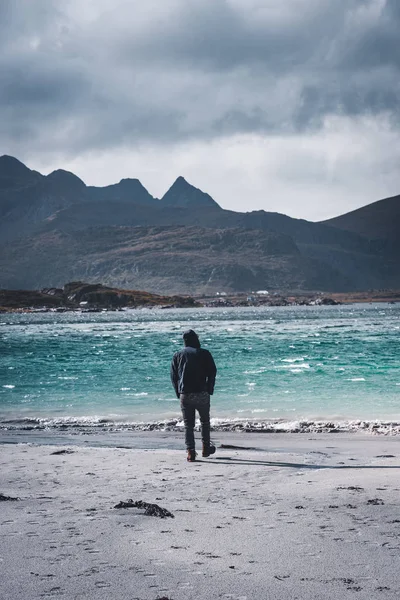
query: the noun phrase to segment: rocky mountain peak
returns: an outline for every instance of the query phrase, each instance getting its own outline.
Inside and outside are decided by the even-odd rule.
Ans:
[[[178,177],[174,183],[173,186],[177,187],[178,186],[184,187],[182,186],[191,187],[192,187],[183,176],[178,176]]]
[[[139,184],[141,187],[142,185],[139,179],[135,178],[122,178],[119,183],[121,184],[128,185],[135,185]]]
[[[72,188],[81,188],[85,187],[85,183],[81,179],[71,172],[62,169],[58,169],[50,173],[46,178],[47,182],[49,182],[57,186]]]
[[[89,189],[92,200],[98,200],[119,201],[131,204],[131,203],[135,204],[148,205],[155,201],[154,199],[147,190],[137,178],[122,178],[119,183],[109,185],[101,188],[91,187]]]
[[[22,173],[25,172],[30,171],[22,162],[15,158],[11,156],[7,155],[2,155],[0,158],[0,172],[2,173],[6,171],[9,175]]]
[[[194,207],[208,207],[221,208],[209,194],[203,192],[186,181],[186,180],[183,176],[179,176],[160,201],[166,205],[185,208]]]
[[[136,178],[124,178],[120,180],[119,184],[117,184],[121,190],[126,190],[126,191],[130,190],[135,191],[140,190],[144,190],[147,192],[140,180]]]
[[[12,156],[6,155],[2,155],[0,158],[0,188],[6,189],[18,187],[20,185],[24,185],[33,181],[41,178],[41,175],[35,171],[31,170],[20,161]]]

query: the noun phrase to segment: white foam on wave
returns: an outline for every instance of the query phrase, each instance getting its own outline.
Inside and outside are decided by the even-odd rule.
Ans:
[[[14,389],[15,387],[15,385],[7,384],[5,385],[4,385],[1,387],[8,389]]]
[[[299,362],[304,362],[305,358],[306,357],[300,357],[296,358],[291,358],[281,359],[281,362],[286,362],[290,363]]]
[[[365,378],[361,377],[355,377],[357,378],[353,378],[347,379],[347,381],[356,382],[366,381],[365,380]]]
[[[364,420],[305,420],[263,419],[237,417],[233,418],[211,418],[211,424],[214,431],[231,431],[275,433],[312,433],[345,432],[349,433],[360,431],[371,434],[392,435],[400,435],[400,422],[396,421]],[[166,418],[155,421],[129,421],[118,415],[113,415],[114,419],[110,417],[90,416],[73,417],[69,416],[51,419],[41,418],[30,418],[0,422],[0,429],[17,431],[22,430],[50,430],[67,429],[78,434],[129,431],[181,431],[184,424],[181,417]],[[199,429],[198,421],[195,428]]]
[[[309,363],[303,362],[299,363],[295,362],[297,363],[292,363],[294,362],[283,365],[277,365],[277,368],[286,369],[286,368],[290,370],[294,367],[297,369],[309,369],[311,368]]]

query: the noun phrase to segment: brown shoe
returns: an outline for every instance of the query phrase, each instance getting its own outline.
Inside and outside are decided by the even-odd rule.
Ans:
[[[203,443],[202,457],[208,457],[216,452],[216,447],[212,444],[207,445]]]
[[[187,461],[190,462],[194,462],[196,459],[196,453],[194,449],[188,449],[187,454]]]

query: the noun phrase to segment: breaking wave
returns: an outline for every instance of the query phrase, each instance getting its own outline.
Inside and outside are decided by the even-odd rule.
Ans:
[[[292,420],[274,419],[276,420],[242,419],[238,418],[228,419],[215,418],[211,420],[212,431],[255,433],[331,433],[360,432],[385,435],[400,435],[400,422],[394,421],[368,420]],[[95,416],[89,417],[32,418],[16,419],[5,419],[0,422],[0,431],[67,431],[71,434],[79,434],[112,432],[147,431],[182,431],[184,425],[182,419],[177,418],[146,422],[134,421],[121,421]]]

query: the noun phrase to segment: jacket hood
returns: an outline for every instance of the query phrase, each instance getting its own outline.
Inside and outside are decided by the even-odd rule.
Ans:
[[[183,339],[185,347],[189,346],[195,348],[200,348],[200,342],[198,336],[194,330],[189,329],[183,333]]]

